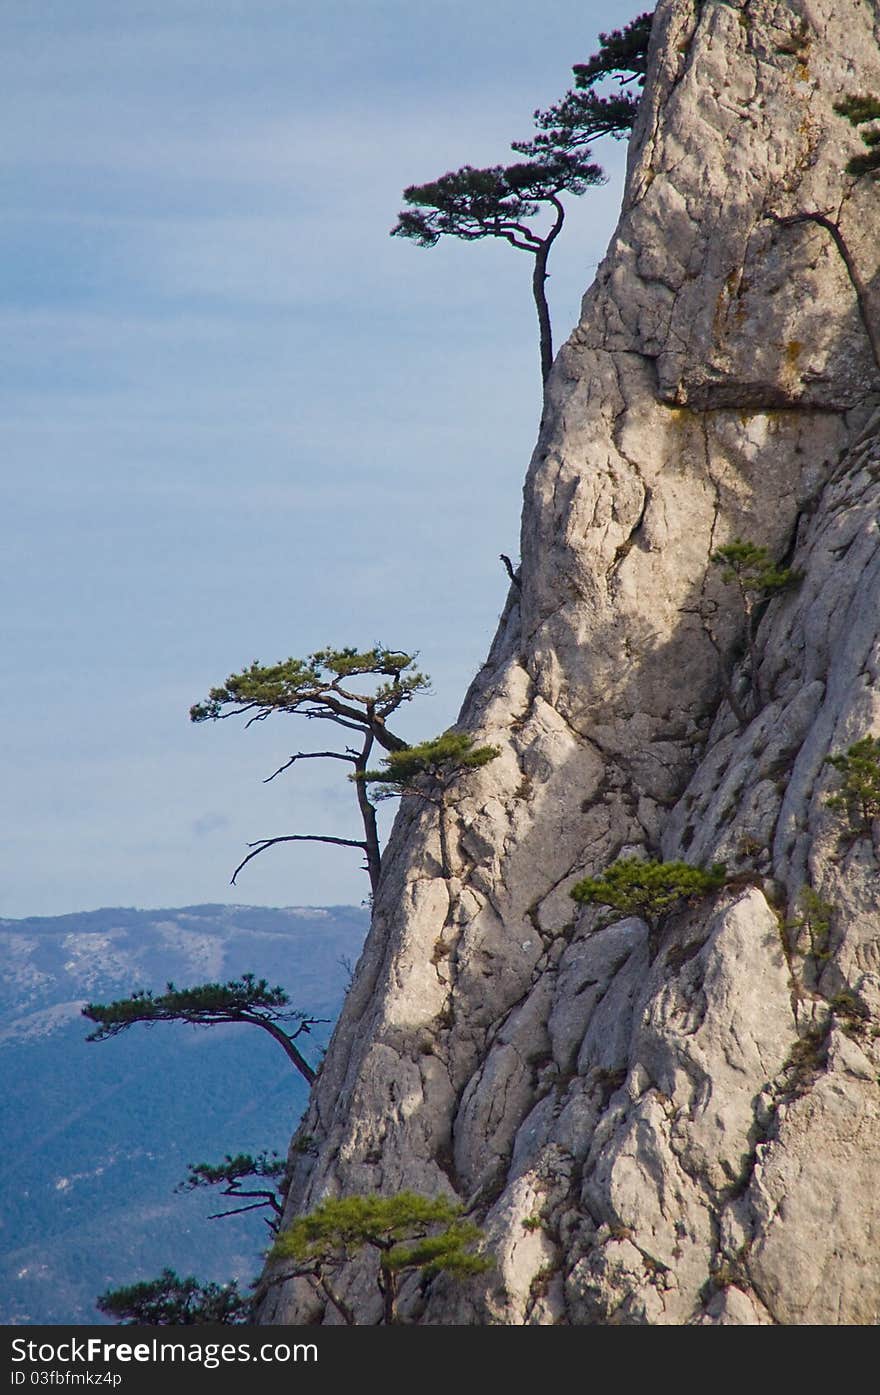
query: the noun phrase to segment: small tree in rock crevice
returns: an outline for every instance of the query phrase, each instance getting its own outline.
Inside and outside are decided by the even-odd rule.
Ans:
[[[99,1041],[116,1036],[139,1022],[150,1026],[160,1022],[182,1022],[197,1026],[244,1023],[261,1027],[278,1043],[296,1068],[309,1084],[314,1082],[316,1073],[295,1044],[299,1037],[310,1034],[312,1027],[324,1022],[290,1006],[290,998],[281,986],[270,987],[265,979],[256,980],[254,974],[244,974],[240,980],[231,980],[225,983],[209,983],[186,989],[179,989],[169,981],[165,993],[156,996],[149,990],[137,990],[127,998],[104,1004],[91,1003],[82,1008],[83,1015],[98,1024],[97,1030],[88,1035],[87,1041]],[[295,1023],[295,1030],[289,1031],[281,1026],[282,1021]]]
[[[817,969],[830,957],[830,935],[832,919],[835,909],[834,904],[825,900],[810,884],[804,884],[798,893],[797,904],[799,915],[785,926],[787,948],[790,953],[796,952],[801,931],[806,929],[809,942],[808,955],[812,958]]]
[[[367,1248],[378,1255],[377,1283],[382,1302],[382,1324],[391,1325],[398,1321],[397,1304],[401,1276],[418,1271],[426,1278],[443,1273],[462,1279],[491,1269],[493,1261],[473,1248],[483,1236],[479,1228],[463,1218],[461,1206],[443,1198],[432,1198],[409,1191],[392,1196],[352,1196],[323,1202],[311,1213],[294,1218],[270,1251],[269,1261],[294,1261],[293,1269],[270,1280],[277,1283],[292,1277],[303,1277],[334,1307],[347,1325],[356,1325],[356,1314],[338,1291],[336,1277],[345,1264]]]
[[[434,739],[385,756],[383,768],[364,772],[351,778],[377,785],[376,798],[383,799],[410,794],[433,803],[438,807],[442,873],[447,880],[452,876],[447,821],[450,789],[456,780],[468,771],[482,767],[500,755],[500,748],[493,745],[476,746],[474,737],[450,729]]]
[[[766,212],[766,218],[781,228],[790,228],[805,224],[812,224],[823,229],[830,236],[843,263],[855,295],[860,318],[868,339],[876,368],[880,373],[880,329],[871,305],[869,291],[840,226],[840,214],[831,217],[832,210],[810,210],[782,216],[774,211]],[[850,95],[834,105],[835,112],[846,118],[854,128],[868,126],[869,130],[860,131],[862,140],[867,149],[866,153],[851,157],[845,167],[846,173],[858,178],[869,176],[875,179],[880,178],[880,100],[874,96],[858,96]]]
[[[829,234],[844,265],[854,292],[861,321],[867,336],[876,368],[880,373],[880,334],[871,309],[869,293],[851,251],[838,222],[827,212],[813,210],[783,216],[770,211],[764,216],[781,228],[790,228],[805,224],[813,224],[823,229]]]
[[[207,700],[190,708],[191,721],[223,720],[232,716],[247,716],[246,727],[278,713],[296,714],[311,720],[324,721],[359,735],[360,745],[339,750],[296,752],[268,778],[267,783],[302,760],[335,760],[350,764],[355,774],[364,774],[374,743],[389,751],[405,749],[406,743],[387,728],[388,718],[417,695],[430,691],[430,679],[416,668],[417,656],[378,645],[368,650],[326,648],[303,659],[291,658],[268,667],[255,661],[250,667],[229,677],[224,685],[211,689]],[[375,810],[362,779],[355,787],[364,838],[350,839],[332,835],[294,834],[262,838],[248,845],[252,850],[237,866],[231,879],[233,886],[243,867],[265,850],[280,843],[315,842],[358,848],[363,851],[373,896],[376,892],[381,868],[381,856]],[[375,680],[363,685],[361,679]]]
[[[652,930],[656,932],[662,918],[672,911],[694,904],[718,891],[725,884],[726,870],[723,864],[714,864],[706,870],[678,861],[668,862],[629,857],[617,861],[596,877],[584,878],[573,887],[570,894],[577,903],[606,905],[625,916],[637,916],[647,921]]]
[[[826,803],[829,808],[844,815],[854,838],[872,837],[875,822],[880,816],[880,738],[867,736],[849,747],[846,752],[827,757],[827,761],[841,776],[838,789],[826,797]]]
[[[773,596],[797,584],[801,579],[801,574],[790,568],[781,568],[773,562],[767,549],[737,537],[733,542],[718,549],[711,555],[710,562],[723,568],[722,581],[736,585],[744,615],[746,639],[749,657],[751,683],[756,712],[760,707],[762,700],[756,639],[756,624],[758,608]]]

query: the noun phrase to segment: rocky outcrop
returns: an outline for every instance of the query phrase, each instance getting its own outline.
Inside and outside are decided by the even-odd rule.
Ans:
[[[865,1324],[880,1321],[880,945],[879,840],[850,829],[826,800],[836,778],[825,757],[880,729],[880,375],[847,270],[826,229],[777,220],[815,210],[837,220],[879,317],[880,189],[842,172],[859,142],[832,104],[847,92],[880,91],[880,10],[876,0],[660,0],[619,227],[574,332],[556,360],[524,496],[521,588],[513,587],[491,652],[464,703],[461,724],[502,748],[498,759],[460,781],[451,831],[452,876],[442,876],[436,812],[422,800],[403,804],[387,854],[370,935],[292,1157],[291,1215],[335,1194],[405,1188],[457,1196],[484,1226],[497,1267],[486,1281],[411,1283],[400,1304],[408,1320],[435,1323]],[[622,856],[636,853],[728,867],[726,889],[655,926],[575,906],[571,886]],[[803,575],[757,616],[754,667],[744,653],[745,615],[710,554],[739,535]],[[270,1271],[261,1317],[267,1322],[332,1321],[306,1283]],[[377,1320],[371,1277],[354,1264],[341,1282],[361,1321]]]

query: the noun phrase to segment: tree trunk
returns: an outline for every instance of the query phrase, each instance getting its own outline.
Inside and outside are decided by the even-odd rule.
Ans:
[[[242,1021],[251,1022],[264,1028],[282,1047],[297,1069],[310,1085],[316,1080],[316,1073],[301,1054],[288,1034],[275,1023],[259,1017],[242,1017]]]
[[[372,894],[376,895],[381,867],[381,857],[375,807],[369,799],[367,788],[363,775],[368,766],[368,760],[373,742],[373,735],[368,731],[362,750],[354,761],[355,773],[355,787],[365,835],[365,853]]]
[[[552,330],[548,305],[545,292],[546,270],[548,247],[546,241],[536,253],[533,277],[533,293],[538,315],[540,339],[540,355],[542,382],[546,383],[553,362],[552,339]]]
[[[380,1274],[379,1285],[383,1302],[383,1325],[393,1325],[396,1321],[396,1275],[389,1269],[380,1267]]]
[[[547,265],[550,249],[562,227],[564,219],[564,207],[555,197],[550,200],[556,211],[556,218],[552,228],[535,252],[535,263],[532,281],[533,294],[538,316],[540,340],[540,353],[542,382],[546,384],[553,362],[552,331],[549,309],[545,291],[545,285],[547,278]]]
[[[814,220],[829,232],[844,263],[856,296],[859,312],[871,347],[874,361],[880,373],[880,337],[872,315],[868,300],[868,291],[860,275],[847,244],[838,226],[829,219],[820,215],[814,215]]]
[[[772,213],[765,215],[779,226],[788,227],[807,222],[811,222],[825,229],[832,238],[845,267],[854,290],[861,319],[867,335],[877,368],[880,372],[880,334],[871,312],[868,289],[862,279],[846,241],[838,225],[826,215],[817,211],[811,211],[785,216]]]
[[[437,802],[438,811],[439,834],[441,857],[441,869],[443,877],[448,881],[452,876],[452,869],[449,851],[449,842],[447,818],[447,807],[445,791],[441,789]]]
[[[741,587],[746,619],[746,633],[751,673],[751,679],[754,702],[754,716],[759,712],[763,704],[763,698],[759,674],[759,659],[756,642],[754,616],[754,605],[745,589]]]
[[[314,1286],[318,1288],[338,1311],[346,1325],[357,1325],[353,1311],[350,1306],[341,1299],[331,1288],[328,1280],[320,1273],[308,1276],[313,1282]]]

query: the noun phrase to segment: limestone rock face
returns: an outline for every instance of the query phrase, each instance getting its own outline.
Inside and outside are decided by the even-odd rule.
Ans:
[[[880,824],[852,824],[826,800],[841,779],[825,758],[880,730],[880,374],[847,268],[825,228],[775,221],[815,211],[836,219],[880,321],[880,185],[843,173],[861,141],[832,105],[847,93],[880,92],[879,0],[660,0],[619,227],[549,382],[543,422],[525,486],[521,590],[513,587],[492,651],[466,698],[460,723],[502,754],[458,783],[450,826],[452,876],[442,875],[436,810],[424,801],[404,802],[388,849],[370,936],[294,1150],[289,1215],[334,1195],[407,1189],[458,1197],[484,1229],[497,1266],[487,1279],[410,1281],[400,1305],[407,1320],[434,1323],[856,1324],[880,1322]],[[574,903],[571,886],[624,855],[727,864],[726,889],[653,925]],[[738,594],[709,556],[740,536],[803,576],[756,611],[751,646]],[[308,1283],[269,1269],[261,1317],[265,1322],[339,1321]],[[374,1275],[358,1262],[338,1281],[360,1321],[377,1321]]]

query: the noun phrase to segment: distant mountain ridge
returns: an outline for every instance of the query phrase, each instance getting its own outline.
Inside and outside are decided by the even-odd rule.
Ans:
[[[176,1024],[133,1028],[112,1041],[88,1044],[82,1004],[126,996],[134,990],[230,979],[250,971],[286,988],[294,1005],[329,1021],[306,1041],[305,1052],[316,1066],[343,999],[351,964],[358,958],[369,917],[359,906],[272,908],[217,904],[150,910],[107,908],[51,918],[0,919],[0,1125],[6,1145],[0,1168],[0,1321],[8,1323],[96,1322],[95,1296],[105,1288],[155,1275],[166,1265],[208,1278],[249,1280],[257,1271],[266,1233],[259,1214],[208,1222],[209,1212],[226,1209],[224,1197],[173,1193],[191,1161],[217,1161],[229,1152],[275,1148],[281,1153],[306,1100],[306,1085],[265,1032],[241,1025],[200,1029]]]

